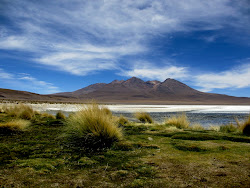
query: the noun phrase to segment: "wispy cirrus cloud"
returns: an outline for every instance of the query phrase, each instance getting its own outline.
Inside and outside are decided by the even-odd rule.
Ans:
[[[6,72],[2,69],[0,67],[0,79],[6,79],[10,80],[14,79],[14,75],[11,74]]]
[[[3,84],[5,84],[9,86],[13,85],[18,89],[30,91],[31,90],[34,92],[41,94],[48,94],[53,93],[60,92],[60,89],[53,84],[51,83],[39,80],[37,78],[33,77],[30,75],[25,73],[21,73],[15,74],[6,72],[6,71],[1,68],[0,69],[0,80],[3,86]]]
[[[39,64],[42,64],[60,71],[67,72],[76,75],[85,75],[104,70],[115,70],[121,67],[120,59],[130,56],[135,56],[142,53],[152,53],[154,49],[149,48],[148,43],[151,39],[159,35],[171,34],[177,32],[186,32],[208,30],[219,30],[231,27],[241,29],[247,25],[249,18],[244,15],[244,11],[239,10],[246,9],[247,1],[235,2],[231,0],[212,0],[208,1],[190,0],[182,0],[178,1],[166,0],[144,0],[140,1],[126,0],[119,1],[115,0],[105,1],[101,0],[91,1],[81,1],[77,0],[69,1],[45,1],[13,0],[11,1],[3,0],[3,4],[2,15],[12,24],[1,24],[0,35],[1,33],[0,45],[0,49],[9,50],[17,50],[27,52],[33,54],[36,58],[30,59]],[[176,70],[182,72],[182,67],[176,67]]]
[[[224,71],[215,73],[207,73],[194,76],[195,84],[195,85],[199,87],[201,91],[205,91],[206,92],[211,91],[214,89],[230,89],[245,88],[250,87],[250,63],[249,63],[239,66],[235,67],[229,70]]]
[[[176,66],[169,64],[167,64],[163,66],[157,66],[152,63],[143,61],[139,61],[141,62],[133,62],[134,65],[131,69],[127,70],[123,70],[123,72],[119,74],[124,75],[130,77],[137,77],[144,78],[152,80],[157,79],[155,80],[163,81],[168,78],[172,78],[182,80],[186,79],[189,75],[189,71],[187,67]]]

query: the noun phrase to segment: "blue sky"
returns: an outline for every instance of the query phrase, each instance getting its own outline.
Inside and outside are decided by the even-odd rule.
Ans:
[[[43,94],[76,90],[92,84],[101,82],[108,83],[116,79],[126,79],[135,76],[145,80],[156,80],[163,81],[168,78],[176,79],[196,89],[202,91],[226,94],[230,95],[250,97],[250,2],[246,0],[211,0],[207,1],[199,0],[102,0],[89,1],[79,0],[42,0],[38,1],[30,0],[0,0],[0,88],[23,90]]]

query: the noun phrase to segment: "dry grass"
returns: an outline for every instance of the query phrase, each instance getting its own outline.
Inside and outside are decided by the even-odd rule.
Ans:
[[[199,131],[204,130],[204,127],[199,124],[200,123],[195,123],[194,125],[193,123],[191,127],[189,127],[193,130],[195,130]]]
[[[17,120],[13,120],[8,122],[2,123],[0,123],[0,132],[1,134],[5,134],[17,132],[24,131],[31,123],[30,121],[21,119],[15,119]]]
[[[13,117],[18,118],[29,120],[30,120],[34,117],[36,113],[30,106],[22,104],[16,104],[18,105],[10,106],[11,107],[4,106],[3,109],[4,113],[5,113],[9,116]]]
[[[244,122],[242,131],[244,132],[242,133],[249,136],[250,134],[250,114],[248,118],[245,122]]]
[[[66,123],[66,137],[70,143],[75,146],[83,148],[87,150],[97,150],[106,148],[110,147],[113,143],[122,139],[122,131],[117,125],[117,123],[111,114],[107,114],[106,109],[100,107],[96,104],[91,104],[82,110],[74,114],[69,117]]]
[[[128,124],[128,119],[121,115],[120,116],[118,119],[118,124],[119,126],[123,126],[127,124]]]
[[[176,115],[166,119],[165,122],[165,124],[169,125],[173,125],[180,129],[184,129],[189,127],[190,123],[187,118],[186,114],[185,113],[181,113],[183,114]]]
[[[43,118],[55,119],[57,118],[53,115],[48,113],[42,113],[41,116]]]
[[[137,119],[143,123],[153,123],[153,119],[152,118],[148,113],[144,112],[139,112],[135,113],[136,120]]]
[[[247,119],[245,121],[241,122],[236,118],[235,119],[237,126],[240,131],[242,131],[242,133],[246,135],[250,135],[250,114]]]
[[[220,129],[220,127],[218,126],[212,126],[212,124],[209,128],[209,130],[216,131],[217,133]]]
[[[102,107],[103,112],[107,115],[112,116],[112,114],[111,110],[106,107]]]

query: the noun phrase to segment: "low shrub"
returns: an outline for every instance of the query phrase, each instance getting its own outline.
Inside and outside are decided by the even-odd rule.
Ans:
[[[24,131],[31,123],[31,122],[27,120],[18,119],[10,121],[9,122],[1,123],[0,124],[0,134],[8,134]]]
[[[220,126],[220,127],[219,131],[222,132],[229,133],[233,132],[237,132],[238,130],[238,128],[232,124],[227,124],[229,125],[224,125]]]
[[[65,135],[68,142],[75,147],[80,148],[87,150],[93,151],[100,150],[111,147],[113,143],[122,140],[122,130],[118,127],[116,122],[112,115],[106,113],[106,110],[100,107],[96,104],[92,104],[77,112],[69,117],[66,122]]]
[[[65,120],[66,118],[66,117],[63,113],[59,111],[58,113],[57,111],[56,118],[58,120]]]
[[[176,115],[166,119],[165,122],[165,124],[169,125],[173,125],[180,129],[184,129],[189,127],[190,123],[187,118],[186,114],[185,113],[181,113],[183,114]]]
[[[151,116],[149,116],[151,115],[145,112],[138,112],[134,114],[136,115],[135,116],[140,122],[145,123],[153,123],[153,120]]]

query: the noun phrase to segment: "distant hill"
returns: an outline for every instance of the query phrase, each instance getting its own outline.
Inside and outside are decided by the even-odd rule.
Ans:
[[[0,88],[0,99],[5,100],[14,100],[31,101],[37,101],[52,102],[56,101],[58,102],[63,101],[61,102],[68,101],[72,101],[72,102],[76,100],[74,97],[61,96],[47,95],[42,95],[25,91],[13,90],[8,89],[4,89]]]
[[[76,98],[83,101],[94,99],[100,102],[111,103],[126,103],[149,104],[246,104],[250,105],[250,98],[244,97],[236,97],[225,95],[210,93],[201,92],[190,87],[185,84],[173,79],[168,78],[164,82],[156,81],[157,80],[144,82],[145,81],[135,77],[133,77],[127,80],[115,80],[112,82],[107,84],[103,83],[99,83],[91,85],[81,89],[72,92],[58,93],[52,95],[54,96],[63,97]]]

